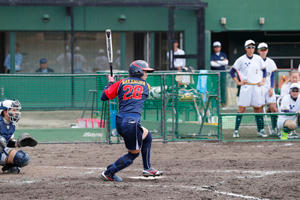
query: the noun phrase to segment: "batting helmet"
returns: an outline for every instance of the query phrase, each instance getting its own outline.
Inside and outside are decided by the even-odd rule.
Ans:
[[[129,70],[129,76],[132,77],[137,77],[139,78],[143,76],[144,75],[144,71],[151,72],[155,71],[153,70],[155,69],[150,68],[147,62],[143,60],[135,60],[137,61],[133,61],[130,65],[129,68],[128,72]]]

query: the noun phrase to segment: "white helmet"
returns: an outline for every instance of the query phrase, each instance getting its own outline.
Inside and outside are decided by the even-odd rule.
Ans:
[[[20,113],[21,107],[21,105],[19,101],[17,100],[5,100],[0,102],[0,113],[1,115],[3,110],[7,110],[8,116],[10,117],[10,121],[14,123],[17,123],[19,120],[21,116],[21,111]]]

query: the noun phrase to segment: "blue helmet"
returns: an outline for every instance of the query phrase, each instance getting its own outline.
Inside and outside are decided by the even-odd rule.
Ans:
[[[155,69],[150,68],[147,62],[143,60],[135,60],[137,61],[133,61],[130,65],[129,68],[128,72],[129,70],[129,76],[131,77],[135,77],[139,78],[143,76],[144,75],[144,71],[151,72],[155,71],[153,70]]]

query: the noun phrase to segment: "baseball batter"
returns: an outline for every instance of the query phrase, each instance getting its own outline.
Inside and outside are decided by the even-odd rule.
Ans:
[[[150,87],[146,81],[147,77],[147,72],[153,72],[155,69],[149,68],[148,63],[142,60],[138,60],[131,63],[129,67],[129,77],[112,84],[114,82],[113,77],[109,77],[109,83],[102,94],[101,100],[105,101],[111,99],[118,97],[119,103],[119,112],[116,117],[116,125],[118,133],[123,137],[128,153],[122,156],[108,167],[101,175],[102,180],[122,182],[122,179],[116,173],[132,164],[134,160],[138,157],[141,151],[144,169],[142,173],[143,176],[159,176],[164,173],[151,167],[150,160],[152,137],[151,133],[145,128],[141,124],[140,120],[144,102],[149,95],[149,91]]]
[[[265,101],[263,95],[264,94],[261,86],[265,85],[266,77],[266,71],[265,64],[261,57],[255,54],[254,55],[255,46],[255,42],[252,40],[247,40],[244,45],[246,53],[242,56],[237,59],[234,64],[230,72],[233,79],[237,85],[241,86],[240,93],[238,101],[238,113],[244,113],[247,107],[252,106],[255,113],[263,113],[263,106]],[[257,124],[258,136],[266,137],[264,126],[263,116],[255,116],[256,122]],[[238,115],[236,118],[236,122],[235,129],[233,136],[235,138],[239,137],[239,133],[238,130],[242,119],[242,115]]]
[[[277,107],[276,106],[276,99],[274,90],[275,86],[275,72],[277,71],[277,67],[275,63],[271,58],[267,57],[268,51],[268,45],[265,43],[260,43],[258,46],[258,52],[265,64],[266,68],[267,75],[266,78],[266,83],[261,87],[264,91],[265,104],[267,104],[271,113],[277,113],[278,111]],[[278,136],[277,125],[277,120],[278,116],[276,115],[271,115],[272,131],[271,135],[276,136]]]
[[[300,114],[300,97],[299,95],[300,87],[298,83],[292,83],[291,85],[289,94],[285,95],[282,99],[281,103],[280,108],[279,107],[281,113],[296,113]],[[297,125],[296,126],[297,119],[297,115],[291,115],[293,116],[285,115],[279,115],[277,124],[279,129],[283,129],[281,133],[281,139],[285,140],[288,139],[288,134],[292,131],[296,129]]]

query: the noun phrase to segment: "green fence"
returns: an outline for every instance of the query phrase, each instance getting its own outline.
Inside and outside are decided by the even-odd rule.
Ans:
[[[106,74],[50,75],[38,75],[18,74],[16,75],[0,75],[0,93],[2,98],[19,99],[22,105],[22,115],[16,135],[26,131],[37,137],[40,142],[98,142],[117,143],[122,142],[114,129],[113,115],[118,111],[118,100],[106,102],[100,101],[100,97],[107,82]],[[151,87],[149,97],[145,102],[142,114],[142,125],[149,129],[157,141],[211,140],[228,141],[276,141],[281,139],[274,137],[261,138],[257,136],[257,132],[254,113],[236,114],[237,107],[220,110],[220,84],[220,75],[216,73],[187,73],[159,72],[148,75],[147,81]],[[76,121],[80,118],[104,120],[102,128],[69,128],[76,127]],[[236,139],[232,137],[234,130],[236,115],[243,115],[240,131],[240,138]],[[265,131],[270,134],[271,121],[269,116],[274,114],[257,114],[263,115]],[[116,73],[117,80],[128,77],[125,72]],[[227,82],[227,98],[231,93],[228,88],[237,87]]]
[[[6,75],[0,75],[0,87],[1,99],[18,99],[22,103],[23,109],[28,110],[55,109],[81,109],[83,108],[90,90],[98,90],[96,89],[102,87],[102,82],[100,81],[97,82],[97,75],[93,74],[94,75],[36,75],[24,74],[10,75],[4,74]]]

